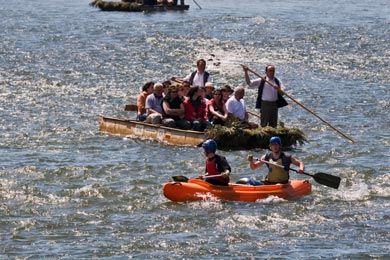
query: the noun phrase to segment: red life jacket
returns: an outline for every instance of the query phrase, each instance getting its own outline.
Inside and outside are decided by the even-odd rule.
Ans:
[[[208,175],[217,175],[221,174],[220,170],[218,168],[217,155],[210,160],[207,157],[206,160],[206,168]],[[228,178],[230,177],[214,177],[216,178],[211,178],[216,181],[224,182],[228,183],[230,179]]]
[[[222,173],[218,170],[216,159],[216,157],[215,157],[211,160],[210,161],[207,157],[206,160],[206,169],[208,173],[208,175],[218,175]]]

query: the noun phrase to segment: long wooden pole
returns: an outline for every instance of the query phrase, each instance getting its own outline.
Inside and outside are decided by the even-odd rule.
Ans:
[[[202,7],[194,0],[193,0],[195,3],[199,8],[200,9],[202,9]]]
[[[258,118],[261,118],[260,115],[259,115],[256,113],[249,111],[247,111],[247,113]]]
[[[184,83],[184,80],[174,77],[171,77],[171,80],[181,84]]]
[[[343,132],[332,125],[327,121],[318,115],[313,111],[312,110],[301,103],[297,101],[297,100],[287,93],[281,89],[277,86],[272,83],[265,78],[260,75],[245,65],[241,65],[242,67],[246,67],[248,71],[252,72],[255,75],[260,78],[279,91],[279,93],[285,95],[297,104],[306,110],[319,119],[341,135],[348,140],[353,143],[355,143],[355,141],[350,137],[343,133]]]

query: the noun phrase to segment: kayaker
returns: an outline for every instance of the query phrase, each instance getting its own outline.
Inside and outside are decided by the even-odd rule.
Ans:
[[[270,138],[269,148],[272,152],[268,152],[261,157],[260,160],[254,161],[253,155],[248,155],[247,160],[249,161],[249,165],[252,170],[258,169],[260,167],[264,164],[268,164],[267,165],[269,171],[264,181],[262,181],[266,184],[288,183],[289,179],[289,170],[291,163],[299,167],[298,173],[304,173],[304,163],[298,160],[293,156],[289,154],[282,152],[282,144],[281,139],[277,136],[275,136]],[[284,169],[280,167],[270,164],[272,163],[282,165]],[[270,162],[269,164],[265,163],[264,161]]]
[[[205,174],[201,175],[199,178],[204,180],[209,183],[214,185],[227,186],[230,180],[229,176],[231,171],[231,168],[226,159],[226,157],[222,156],[216,154],[217,147],[217,143],[212,139],[207,139],[202,145],[204,153],[206,157],[206,165]],[[210,177],[212,176],[219,176],[217,177]]]

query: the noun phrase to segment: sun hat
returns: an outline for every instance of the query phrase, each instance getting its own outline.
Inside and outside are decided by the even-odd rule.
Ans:
[[[206,82],[205,87],[206,88],[210,88],[214,89],[214,86],[212,82]]]

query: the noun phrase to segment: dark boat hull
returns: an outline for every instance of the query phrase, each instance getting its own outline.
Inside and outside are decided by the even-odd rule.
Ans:
[[[189,9],[189,5],[143,5],[138,3],[122,2],[104,1],[100,0],[96,0],[92,2],[91,1],[90,5],[96,7],[103,11],[113,11],[136,12],[144,12],[165,11],[185,11]]]

